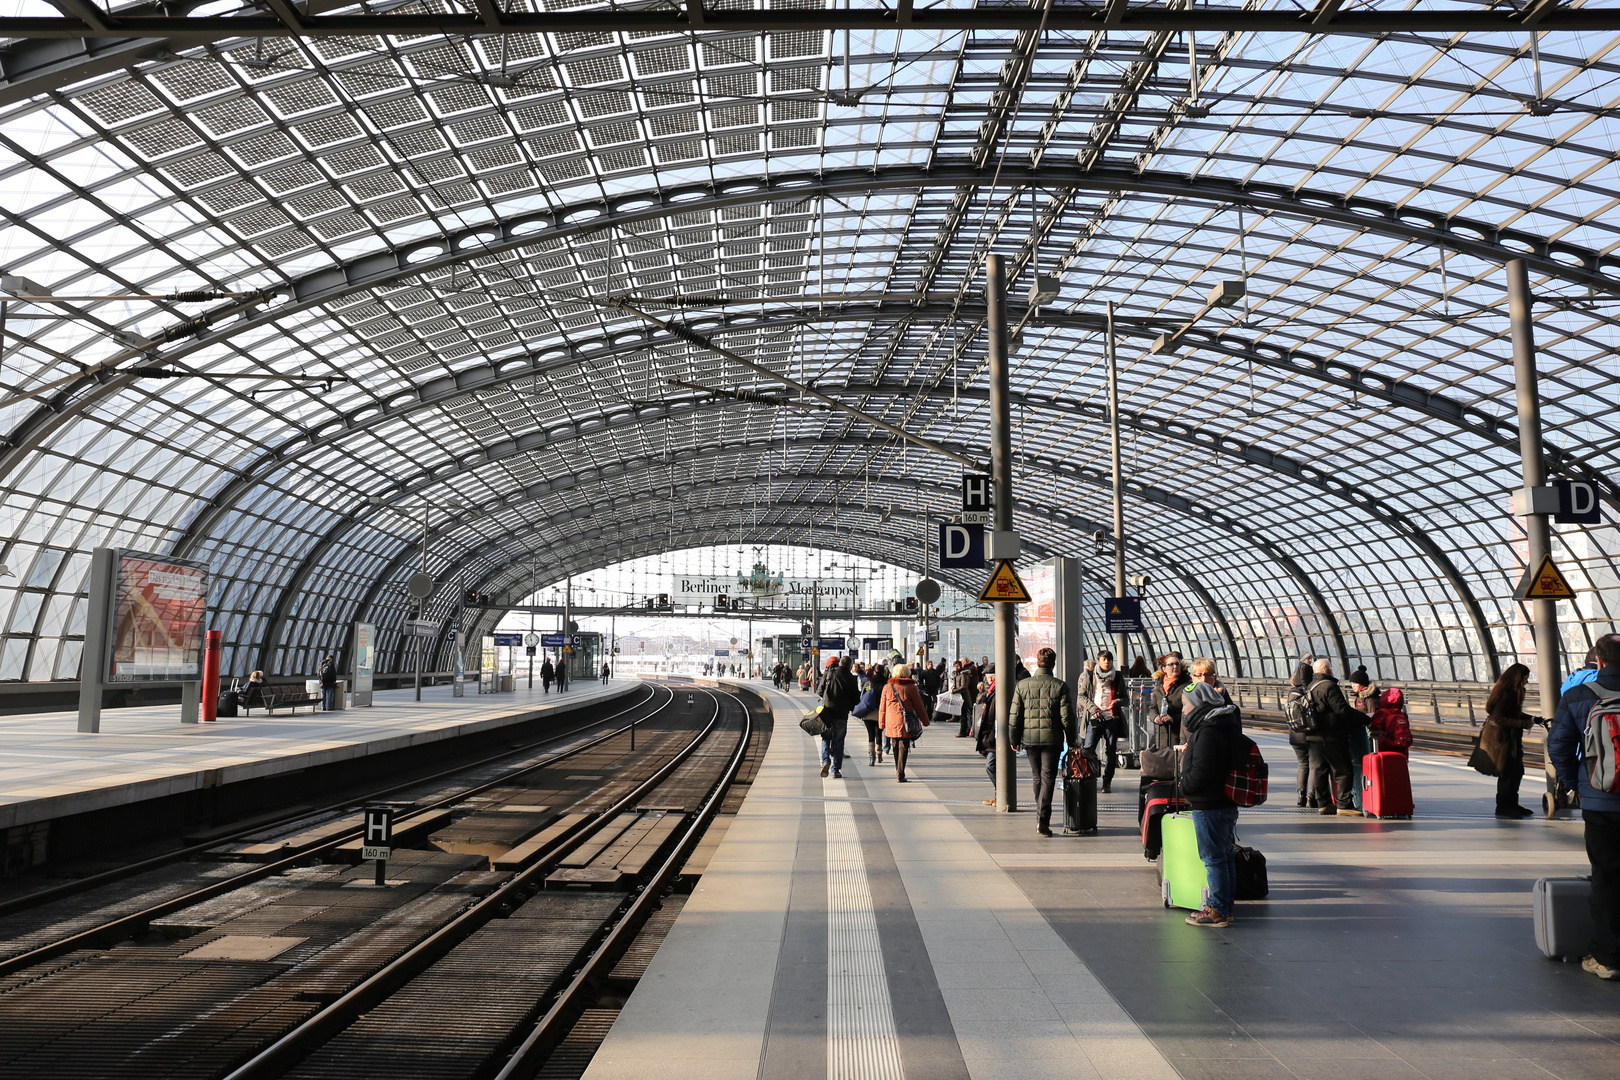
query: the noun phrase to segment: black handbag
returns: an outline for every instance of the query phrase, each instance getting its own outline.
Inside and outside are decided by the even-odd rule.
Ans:
[[[1140,768],[1140,777],[1145,780],[1172,780],[1177,778],[1177,753],[1172,745],[1146,749],[1141,753]],[[1161,725],[1158,730],[1166,735],[1168,741],[1169,725]],[[1160,736],[1156,732],[1155,741]]]
[[[1500,772],[1490,755],[1481,746],[1481,736],[1475,735],[1472,741],[1472,749],[1468,761],[1469,766],[1485,776],[1492,777],[1498,777]]]
[[[799,726],[809,735],[813,737],[820,737],[827,733],[828,727],[821,717],[822,706],[818,705],[816,709],[807,714],[800,722]]]

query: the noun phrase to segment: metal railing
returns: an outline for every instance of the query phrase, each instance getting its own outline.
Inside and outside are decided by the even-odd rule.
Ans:
[[[1477,728],[1486,718],[1486,703],[1492,684],[1479,682],[1378,682],[1379,687],[1398,686],[1405,694],[1407,715],[1411,720],[1439,724],[1464,724]],[[1282,699],[1289,685],[1285,679],[1231,678],[1222,681],[1239,706],[1281,712]],[[1526,693],[1526,702],[1539,701],[1539,689],[1532,683]]]

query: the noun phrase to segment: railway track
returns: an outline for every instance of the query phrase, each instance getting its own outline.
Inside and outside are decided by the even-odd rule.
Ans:
[[[139,919],[95,928],[126,939],[113,948],[58,945],[0,973],[0,1025],[22,1034],[0,1041],[0,1076],[302,1077],[532,1075],[557,1046],[602,1026],[601,991],[636,953],[643,922],[657,929],[659,906],[750,754],[749,709],[731,693],[664,687],[656,715],[640,721],[637,750],[629,752],[627,733],[616,730],[416,809],[423,824],[414,850],[396,850],[388,888],[371,888],[369,868],[351,865],[351,834],[330,837],[206,891],[143,913],[148,933],[127,938]]]
[[[144,904],[138,894],[133,903],[113,901],[116,917],[101,918],[95,906],[78,912],[64,924],[75,929],[52,936],[51,924],[18,927],[16,919],[0,924],[7,939],[0,947],[0,977],[73,950],[117,941],[144,930],[156,919],[297,866],[303,860],[319,857],[361,835],[358,807],[496,765],[616,721],[640,723],[668,707],[675,699],[668,689],[654,687],[630,707],[519,747],[431,775],[369,791],[315,811],[305,808],[157,856],[0,904],[0,918],[40,908],[208,853],[230,853],[231,846],[261,835],[272,838],[258,844],[242,844],[246,867],[223,874],[203,872],[194,888],[185,887],[185,879],[157,888],[160,898]],[[619,727],[567,750],[499,773],[498,777],[403,805],[397,819],[407,832],[432,814],[523,774],[585,751],[619,734]],[[310,827],[276,839],[276,830],[305,821]]]

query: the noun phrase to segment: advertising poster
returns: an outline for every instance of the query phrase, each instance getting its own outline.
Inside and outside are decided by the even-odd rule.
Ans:
[[[354,628],[353,667],[350,691],[351,704],[358,706],[368,706],[373,704],[373,679],[375,666],[376,624],[356,621]]]
[[[204,564],[135,552],[119,551],[115,568],[109,682],[158,681],[186,681],[200,679],[202,646],[207,613],[208,573]]]

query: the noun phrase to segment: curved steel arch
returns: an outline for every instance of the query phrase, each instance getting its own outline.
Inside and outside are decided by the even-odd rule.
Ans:
[[[1151,559],[1167,567],[1185,582],[1216,621],[1227,643],[1236,676],[1242,676],[1243,659],[1224,609],[1195,574],[1179,561],[1159,548],[1134,538],[1127,538],[1127,546],[1139,549]],[[1019,500],[1025,510],[1044,520],[1090,533],[1107,530],[1101,523],[1073,515],[1061,515],[1037,503]],[[938,490],[918,481],[882,476],[879,482],[886,487],[919,492]],[[781,473],[777,478],[789,482],[823,479],[822,475],[814,472]],[[916,519],[939,520],[898,508],[891,511],[896,515]],[[1113,585],[1105,576],[1083,568],[1083,573],[1109,588]],[[1031,550],[1052,554],[1047,548],[1032,541]],[[610,552],[611,546],[603,546],[589,553]],[[952,581],[962,591],[969,591],[971,586]],[[949,581],[953,577],[942,570],[939,575]],[[489,584],[487,577],[478,586],[481,590]],[[714,507],[706,502],[705,509]],[[855,509],[846,505],[845,510]]]
[[[1141,549],[1148,557],[1169,568],[1185,582],[1214,621],[1226,643],[1234,677],[1243,675],[1243,656],[1223,607],[1200,581],[1178,561],[1148,545],[1129,540],[1130,546]],[[624,546],[616,544],[599,545],[583,552],[571,550],[568,556],[569,573],[585,573],[610,561],[617,562],[668,549],[668,544],[650,535],[642,542]],[[521,540],[546,526],[535,526],[530,530],[487,541],[465,552],[442,573],[451,578],[514,539]],[[744,530],[749,543],[784,542],[773,538],[785,528],[799,528],[799,524],[776,521]],[[1091,530],[1098,524],[1074,517],[1064,518],[1028,506],[1025,508],[1049,521]],[[747,508],[749,503],[739,500],[702,503],[701,512],[721,512]],[[790,505],[809,510],[850,510],[849,505],[813,500]],[[938,575],[963,592],[971,594],[975,585],[943,571]],[[1044,545],[1031,541],[1027,547],[1035,557],[1051,557],[1054,553]],[[866,556],[892,562],[918,572],[927,572],[886,555],[857,551]],[[884,481],[891,486],[921,490],[926,486],[916,482]],[[863,528],[854,530],[863,536],[892,541],[892,537]],[[925,515],[897,508],[894,516],[923,520]],[[1103,575],[1082,566],[1082,572],[1102,584],[1107,584]],[[798,473],[784,479],[820,479],[819,473]],[[480,589],[489,586],[490,576],[476,580]],[[729,527],[724,534],[736,535]],[[399,567],[392,567],[389,578]],[[505,568],[492,572],[498,576]]]
[[[1337,616],[1302,566],[1273,542],[1227,516],[1202,509],[1186,498],[1149,485],[1127,482],[1127,490],[1138,497],[1181,512],[1236,535],[1263,552],[1294,579],[1315,607],[1342,663],[1348,668],[1348,654]],[[1104,489],[1111,489],[1111,478],[1099,470],[1087,469],[1064,462],[1044,462],[1036,458],[1037,466],[1064,476],[1081,479]],[[387,581],[398,572],[411,548],[403,544],[401,549],[384,569],[357,607],[358,612],[368,611]],[[782,445],[782,439],[728,444],[711,451],[733,453],[754,448],[772,448]],[[853,440],[816,438],[787,440],[787,446],[818,446],[847,444]],[[524,502],[558,490],[571,490],[571,485],[560,489],[550,487],[532,496],[525,495]],[[704,455],[700,450],[687,451],[681,460],[700,460]],[[1039,515],[1052,520],[1061,512],[1043,510]],[[446,534],[443,528],[430,535],[429,544]],[[503,506],[516,505],[519,500],[505,500]],[[904,565],[903,560],[889,560]]]
[[[195,550],[206,529],[273,471],[314,450],[334,445],[349,436],[478,391],[500,387],[530,376],[552,374],[575,365],[633,353],[676,341],[664,333],[641,328],[608,334],[577,343],[565,342],[493,364],[480,365],[397,392],[386,406],[363,405],[325,425],[321,433],[290,440],[236,471],[236,476],[204,502],[175,545],[174,553],[183,556]],[[1249,341],[1227,333],[1195,330],[1184,335],[1188,343],[1263,367],[1312,378],[1438,419],[1518,456],[1517,425],[1418,386],[1304,352]],[[849,305],[814,314],[790,307],[764,316],[748,313],[705,318],[726,330],[798,326],[825,321],[894,318],[947,318],[953,311],[948,305],[894,305]],[[1549,471],[1590,481],[1613,506],[1620,507],[1620,485],[1563,449],[1544,442],[1544,455]],[[670,414],[659,405],[627,404],[567,422],[573,428],[598,420],[610,423],[664,419]],[[1046,315],[1033,325],[1057,325],[1101,333],[1106,327],[1101,315]],[[1164,331],[1158,320],[1117,320],[1117,333],[1150,341]],[[513,438],[530,450],[553,440],[541,431]],[[869,388],[857,386],[829,392],[863,394]],[[972,317],[982,309],[965,305],[962,310]],[[963,388],[962,396],[981,393]]]
[[[1485,613],[1470,585],[1444,549],[1400,511],[1318,468],[1230,436],[1197,437],[1201,429],[1178,419],[1121,410],[1122,425],[1232,457],[1314,487],[1377,519],[1411,543],[1434,565],[1461,604],[1479,640],[1481,653],[1493,678],[1500,673],[1500,661]],[[282,591],[267,628],[261,655],[267,660],[273,655],[292,605],[326,553],[360,522],[345,515],[312,547]],[[470,461],[465,455],[450,472],[432,472],[414,483],[403,484],[391,497],[404,498],[485,464],[560,442],[542,431],[487,446],[481,458]],[[1011,400],[1022,408],[1053,411],[1106,423],[1102,407],[1014,393]],[[678,411],[689,411],[699,406],[667,401],[656,407],[637,409],[627,405],[601,417],[603,423],[633,413],[636,423],[670,419]],[[859,393],[911,397],[945,398],[950,395],[934,386],[897,383],[879,383],[855,388]],[[523,489],[525,498],[572,488],[578,481],[572,476]],[[989,392],[969,387],[954,393],[972,400],[987,400]],[[176,553],[187,554],[196,535],[189,528]],[[580,427],[589,417],[573,421],[570,437],[583,438]],[[622,467],[617,477],[633,471]],[[466,392],[459,385],[452,395]]]
[[[203,314],[209,329],[156,357],[167,363],[295,312],[364,289],[530,244],[579,236],[608,227],[621,227],[674,214],[756,203],[899,189],[1034,185],[1109,192],[1128,191],[1196,201],[1249,206],[1279,214],[1322,221],[1470,254],[1493,263],[1522,258],[1540,273],[1620,296],[1620,279],[1604,271],[1620,271],[1620,254],[1608,254],[1481,222],[1338,193],[1163,172],[1069,166],[1010,164],[993,172],[963,163],[928,167],[905,166],[785,175],[771,180],[743,179],[646,192],[525,215],[423,238],[295,279],[280,289],[289,301],[267,308],[252,300],[233,303]],[[0,457],[0,478],[8,474],[60,424],[133,382],[136,376],[104,368],[81,376],[40,406],[13,430]],[[138,354],[131,350],[114,359],[120,363]],[[228,316],[239,316],[223,327],[218,324]]]

